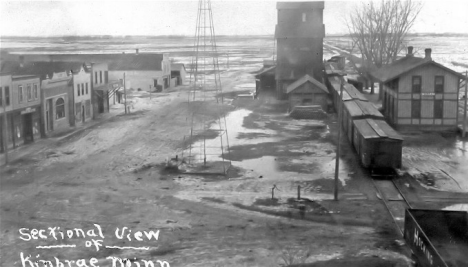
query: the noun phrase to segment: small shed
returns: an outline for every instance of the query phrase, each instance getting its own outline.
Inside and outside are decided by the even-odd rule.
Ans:
[[[303,77],[297,80],[288,86],[286,92],[288,96],[289,105],[289,109],[292,110],[296,106],[319,105],[325,110],[328,110],[328,105],[330,104],[329,97],[329,92],[326,86],[321,83],[312,77],[308,75],[304,75]]]

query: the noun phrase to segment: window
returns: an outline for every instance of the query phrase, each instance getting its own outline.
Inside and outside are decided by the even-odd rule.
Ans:
[[[82,82],[81,87],[81,94],[84,95],[84,85]]]
[[[80,84],[77,84],[77,95],[80,96]]]
[[[93,83],[97,84],[98,82],[98,75],[96,71],[95,74],[95,82]]]
[[[443,117],[443,100],[435,100],[434,103],[434,118],[437,119],[442,119]]]
[[[434,89],[435,93],[443,93],[444,91],[444,76],[435,76],[435,84]]]
[[[7,86],[3,89],[5,89],[5,100],[6,106],[10,105],[10,93],[9,86]]]
[[[306,13],[302,13],[302,22],[306,22],[307,18],[307,14]]]
[[[88,83],[86,83],[86,94],[88,94]]]
[[[3,89],[4,88],[0,87],[0,106],[3,106]]]
[[[23,101],[23,87],[24,86],[20,85],[18,87],[18,99],[19,103],[22,103]]]
[[[38,86],[39,85],[35,84],[33,86],[33,94],[35,99],[39,98],[38,97]]]
[[[108,71],[105,71],[105,83],[108,83]]]
[[[102,71],[99,72],[100,76],[100,83],[102,83]]]
[[[421,76],[413,76],[412,79],[412,93],[421,93]]]
[[[65,106],[64,99],[62,98],[58,98],[56,102],[56,119],[64,118],[65,116]]]
[[[27,97],[28,101],[31,101],[32,99],[32,88],[31,84],[27,84]]]
[[[412,100],[412,106],[411,110],[412,118],[420,118],[421,116],[421,101],[419,100]]]

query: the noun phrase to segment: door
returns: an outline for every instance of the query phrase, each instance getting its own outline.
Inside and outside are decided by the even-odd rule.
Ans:
[[[82,110],[81,114],[82,118],[82,123],[85,123],[85,110],[84,106],[82,106]]]
[[[46,127],[47,131],[52,131],[53,129],[53,124],[54,118],[53,120],[52,103],[52,99],[48,99],[46,103]]]
[[[103,113],[104,111],[104,96],[103,91],[97,90],[96,92],[98,95],[98,111],[99,113]]]
[[[25,143],[29,143],[34,141],[33,134],[33,130],[32,113],[27,113],[29,114],[25,114],[21,117],[23,117],[23,135],[24,141]]]

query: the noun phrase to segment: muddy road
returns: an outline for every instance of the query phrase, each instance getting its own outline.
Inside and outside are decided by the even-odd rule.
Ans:
[[[366,172],[359,167],[349,146],[343,138],[343,156],[340,160],[340,202],[333,201],[333,179],[336,144],[336,118],[332,115],[323,120],[294,120],[287,116],[285,104],[266,94],[248,103],[217,104],[213,102],[205,108],[213,114],[226,114],[231,152],[224,158],[233,164],[228,177],[191,175],[166,171],[164,162],[180,152],[182,140],[191,127],[187,120],[190,107],[186,104],[187,87],[180,87],[151,98],[135,91],[132,113],[119,115],[98,126],[77,134],[38,153],[29,155],[1,169],[1,266],[22,266],[20,254],[29,255],[37,260],[74,260],[77,267],[77,259],[96,258],[100,266],[113,266],[109,257],[129,258],[141,264],[145,260],[165,260],[172,266],[285,266],[298,263],[323,264],[318,266],[334,266],[348,261],[348,266],[363,266],[368,262],[383,266],[408,266],[409,262],[403,250],[395,241],[399,237],[383,205],[377,198]],[[102,247],[99,251],[85,245],[87,239],[74,236],[59,241],[50,238],[25,241],[20,238],[19,228],[44,229],[55,226],[64,229],[93,229],[97,223],[105,234],[104,244],[108,246],[147,246],[149,250],[130,250]],[[125,226],[135,231],[160,230],[159,241],[139,241],[116,238],[114,230]],[[224,88],[228,90],[245,89],[241,85],[249,82],[250,75],[238,72],[229,74]],[[75,244],[74,248],[41,249],[36,246]],[[296,202],[297,186],[301,187],[302,202]],[[275,199],[271,199],[271,188],[276,185],[279,190],[275,191]],[[305,210],[300,213],[299,204],[305,205]]]

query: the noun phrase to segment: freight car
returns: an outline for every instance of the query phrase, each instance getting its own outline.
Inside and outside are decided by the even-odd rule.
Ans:
[[[384,117],[372,103],[370,102],[359,100],[353,100],[349,101],[343,102],[342,125],[343,129],[348,138],[349,142],[352,143],[353,137],[354,127],[353,120],[365,119],[384,120]]]
[[[404,238],[408,246],[410,247],[417,266],[424,267],[463,267],[468,266],[468,212],[460,211],[427,210],[415,209],[407,209],[405,213],[404,232]]]
[[[356,152],[359,157],[359,162],[366,168],[377,170],[383,170],[388,169],[401,168],[402,160],[402,148],[403,138],[384,121],[382,120],[364,119],[362,120],[354,120],[353,142],[352,142]]]

